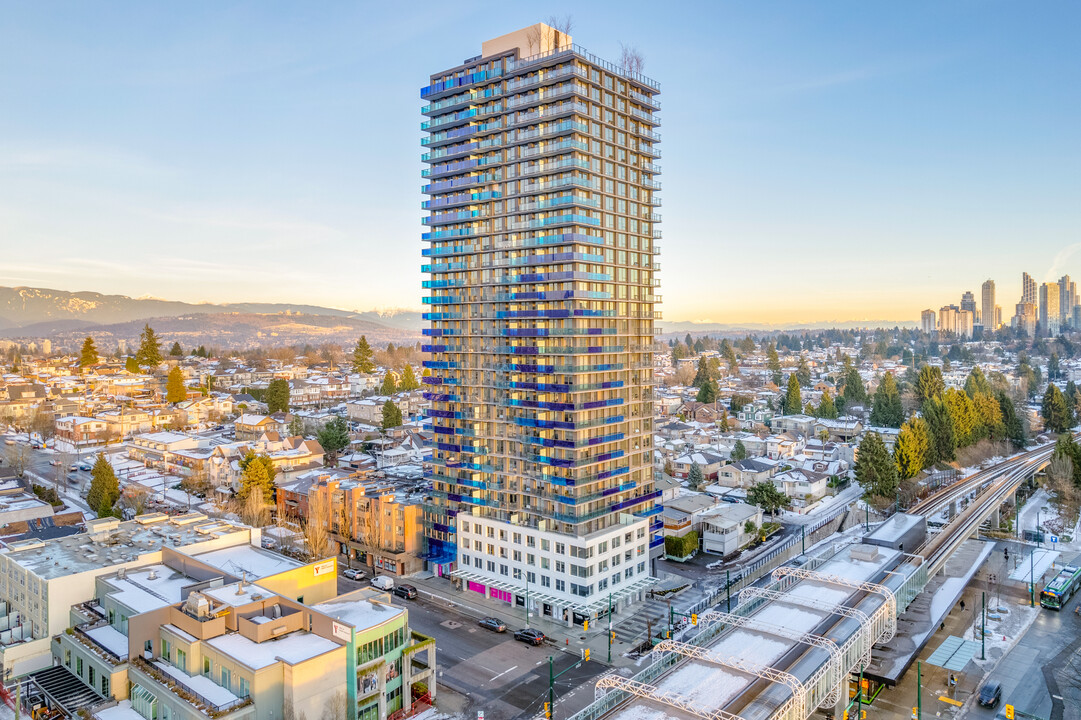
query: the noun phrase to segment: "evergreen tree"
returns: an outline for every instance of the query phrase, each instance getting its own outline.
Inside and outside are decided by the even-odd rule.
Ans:
[[[91,470],[91,482],[87,497],[89,507],[99,509],[106,508],[110,510],[116,502],[120,495],[118,479],[111,464],[105,458],[104,454],[99,454]]]
[[[187,390],[183,373],[179,366],[175,366],[168,372],[166,387],[166,401],[170,403],[175,404],[186,400],[187,396]]]
[[[394,373],[388,370],[385,374],[381,389],[380,394],[386,396],[392,396],[398,392],[398,389]]]
[[[945,384],[943,378],[941,369],[935,366],[924,365],[920,370],[917,380],[915,391],[917,400],[922,406],[928,399],[935,399],[941,397],[945,390]]]
[[[154,331],[147,323],[140,337],[140,346],[135,356],[139,366],[145,368],[152,369],[160,365],[163,360],[161,353],[161,344]]]
[[[358,340],[354,349],[352,361],[353,367],[353,371],[357,373],[368,374],[374,373],[375,368],[374,359],[374,352],[367,341],[366,336],[362,335]]]
[[[752,486],[747,492],[747,502],[760,508],[772,516],[776,511],[789,505],[789,498],[782,492],[770,480],[765,480]]]
[[[1060,366],[1060,361],[1057,353],[1051,353],[1048,363],[1048,370],[1047,372],[1048,380],[1052,382],[1061,378],[1062,374]]]
[[[966,380],[964,387],[965,393],[974,398],[977,393],[992,393],[991,386],[980,367],[977,364],[973,369]]]
[[[720,351],[724,357],[729,366],[730,373],[734,375],[738,372],[738,359],[734,350],[731,344],[727,339],[723,339],[721,344]]]
[[[268,503],[273,501],[275,487],[272,476],[267,469],[267,463],[258,458],[267,456],[256,456],[249,451],[250,458],[242,472],[240,480],[240,487],[237,497],[243,502],[252,492],[261,493],[264,501]]]
[[[767,362],[769,370],[772,372],[772,380],[774,384],[779,386],[782,380],[781,365],[775,343],[771,342],[768,347],[767,352]]]
[[[796,372],[797,379],[802,387],[811,387],[812,381],[810,368],[805,357],[801,356]]]
[[[204,358],[208,358],[211,356],[205,347],[206,346],[200,345],[197,351],[198,355]]]
[[[843,394],[847,408],[857,404],[863,403],[866,399],[866,390],[861,377],[856,366],[851,362],[850,358],[846,355],[844,360],[843,383],[844,381]]]
[[[976,411],[971,399],[963,391],[956,388],[951,388],[942,396],[953,423],[956,447],[967,447],[977,440],[979,425]]]
[[[901,428],[895,445],[894,456],[900,481],[913,478],[928,465],[931,442],[930,432],[927,424],[921,417],[912,417]]]
[[[871,424],[875,426],[899,428],[904,420],[904,413],[899,391],[892,372],[887,372],[883,376],[875,393],[870,418]]]
[[[139,374],[141,371],[138,362],[134,356],[128,356],[125,361],[125,370],[130,373],[135,374]]]
[[[701,403],[710,404],[716,402],[719,390],[716,382],[711,379],[707,379],[700,387],[696,396],[696,400]]]
[[[972,403],[976,414],[977,424],[977,437],[981,439],[986,438],[994,440],[999,440],[1005,437],[1005,427],[1000,406],[994,395],[989,391],[979,391],[972,397]]]
[[[692,382],[692,386],[701,388],[706,383],[710,380],[715,380],[719,378],[720,374],[715,358],[703,356],[698,359],[696,376]]]
[[[722,415],[720,421],[718,422],[719,430],[722,432],[728,432],[730,428],[729,420],[729,416],[727,410],[722,409]]]
[[[835,404],[832,397],[827,389],[823,391],[822,398],[816,412],[816,417],[827,419],[837,419],[839,415]]]
[[[868,432],[859,445],[854,471],[856,479],[867,497],[893,497],[898,487],[898,476],[897,467],[878,433]]]
[[[382,410],[382,427],[385,431],[390,428],[399,426],[403,424],[403,418],[401,410],[389,398],[384,404]]]
[[[1026,446],[1027,440],[1024,423],[1016,411],[1013,401],[1005,390],[998,390],[997,398],[1001,413],[1004,430],[1004,436],[1010,440],[1016,450],[1020,450]]]
[[[1078,445],[1071,433],[1062,433],[1056,441],[1053,452],[1052,459],[1066,457],[1070,462],[1071,475],[1070,479],[1075,487],[1081,487],[1081,446]]]
[[[704,481],[704,475],[700,465],[696,462],[692,463],[692,464],[688,474],[688,485],[694,489],[700,490]]]
[[[790,415],[799,414],[803,412],[802,402],[799,381],[794,374],[790,374],[788,381],[787,390],[784,401],[784,413]]]
[[[288,381],[283,378],[274,378],[269,383],[263,399],[266,404],[269,413],[282,412],[288,412],[290,408],[290,387]]]
[[[183,351],[179,343],[180,342],[174,342],[169,352],[169,356],[179,357],[183,357]]]
[[[416,377],[413,369],[411,365],[407,363],[404,367],[400,384],[400,390],[405,391],[412,391],[417,389],[421,386]]]
[[[336,417],[327,422],[317,435],[317,440],[323,448],[325,453],[326,465],[330,467],[336,467],[338,455],[350,446],[350,438],[347,424],[343,417]]]
[[[931,442],[929,456],[929,464],[952,461],[955,457],[956,443],[953,420],[943,398],[939,397],[927,400],[922,406],[922,415],[928,426]]]
[[[87,336],[82,346],[79,361],[79,367],[82,369],[99,363],[99,354],[94,341],[92,337]]]
[[[737,440],[733,447],[731,455],[731,461],[737,462],[747,458],[747,450],[742,440]]]
[[[288,424],[287,429],[288,435],[291,437],[301,436],[305,435],[305,427],[303,419],[296,415],[294,415]]]
[[[1041,409],[1041,414],[1049,431],[1056,433],[1064,433],[1070,426],[1070,418],[1065,398],[1057,386],[1052,383],[1048,387],[1043,397]]]

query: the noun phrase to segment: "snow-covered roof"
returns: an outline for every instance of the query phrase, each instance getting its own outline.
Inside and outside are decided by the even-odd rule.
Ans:
[[[258,670],[273,665],[280,660],[293,666],[345,646],[318,635],[306,632],[294,632],[280,638],[257,643],[238,633],[231,633],[207,640],[207,644],[236,661],[254,670]]]

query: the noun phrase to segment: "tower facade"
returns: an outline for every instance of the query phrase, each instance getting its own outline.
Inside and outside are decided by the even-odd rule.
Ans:
[[[1038,300],[1037,293],[1037,285],[1035,281],[1027,272],[1023,272],[1022,277],[1022,294],[1020,302],[1025,303],[1037,304]]]
[[[1060,308],[1059,285],[1055,283],[1042,283],[1039,289],[1039,322],[1041,331],[1047,335],[1057,335],[1060,330]]]
[[[1000,322],[996,316],[995,308],[996,294],[996,288],[993,280],[989,279],[981,285],[981,322],[986,331],[996,331]]]
[[[653,343],[658,264],[658,84],[640,74],[635,58],[616,66],[590,54],[565,34],[542,23],[483,43],[481,54],[433,76],[422,90],[426,154],[425,280],[431,376],[424,378],[433,423],[432,496],[424,511],[428,566],[438,574],[451,573],[468,588],[572,623],[606,610],[610,593],[616,603],[633,600],[650,582],[649,550],[660,543],[659,494],[653,487]]]

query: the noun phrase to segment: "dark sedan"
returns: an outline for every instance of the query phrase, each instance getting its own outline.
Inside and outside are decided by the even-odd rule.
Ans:
[[[546,638],[542,631],[530,628],[525,628],[514,633],[514,639],[520,641],[536,646],[543,644]]]
[[[1000,702],[1001,696],[1001,684],[993,681],[985,683],[979,692],[977,700],[980,706],[992,708],[996,706]]]
[[[395,587],[394,590],[394,594],[405,599],[417,599],[417,589],[411,585],[403,584]]]

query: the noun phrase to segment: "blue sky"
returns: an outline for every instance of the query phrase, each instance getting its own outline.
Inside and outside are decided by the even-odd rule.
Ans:
[[[1013,313],[1023,269],[1044,281],[1081,267],[1081,2],[623,2],[529,3],[0,2],[0,282],[196,301],[272,300],[316,303],[346,308],[420,307],[420,89],[430,74],[479,53],[482,41],[546,18],[573,12],[575,41],[603,57],[618,58],[620,41],[637,46],[645,56],[645,73],[662,83],[663,310],[667,319],[762,322],[868,319],[915,320],[920,309],[954,302],[989,276],[996,279],[1005,317]]]

